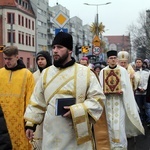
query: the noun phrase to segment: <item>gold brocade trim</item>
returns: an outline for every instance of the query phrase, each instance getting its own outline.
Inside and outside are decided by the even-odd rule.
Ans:
[[[111,140],[115,143],[120,143],[120,140],[118,139],[113,139]]]
[[[47,67],[43,77],[43,86],[45,90],[46,87],[46,80],[48,71],[50,68],[49,66],[48,69]]]
[[[86,113],[85,114],[85,119],[87,120],[85,120],[87,124],[88,128],[88,132],[90,139],[89,140],[91,141],[93,149],[94,149],[94,145],[95,147],[94,143],[92,129],[92,124],[90,124],[89,119],[89,118],[88,114],[87,109],[83,103],[83,107]]]
[[[44,73],[44,76],[45,80],[44,78],[45,82],[44,84],[46,85],[43,87],[47,88],[48,85],[60,74],[64,71],[68,70],[69,68],[70,67],[63,69],[61,69],[50,81],[46,84],[47,73],[45,71],[46,75]],[[47,69],[49,69],[48,67]],[[48,72],[48,71],[47,70],[47,72]]]
[[[70,109],[72,116],[74,127],[76,136],[76,140],[78,145],[82,144],[86,142],[91,141],[93,149],[94,149],[94,145],[92,137],[92,133],[91,128],[89,121],[88,115],[86,109],[83,104],[79,103],[81,104],[77,104],[70,107]],[[84,121],[86,125],[88,130],[86,136],[80,137],[79,136],[79,132],[82,132],[83,130],[82,128],[82,131],[78,130],[77,126],[81,123],[83,123]],[[79,117],[75,117],[75,113],[77,113],[73,110],[75,109],[77,108],[79,112],[82,108],[82,113],[84,109],[84,114],[86,115],[82,115],[81,118]],[[79,120],[81,119],[82,117],[82,120]],[[80,119],[76,119],[79,118],[80,118]]]
[[[91,71],[89,67],[88,69],[87,74],[87,90],[89,88],[90,84],[90,75]]]
[[[103,101],[100,97],[99,100],[98,100],[100,104],[104,109],[105,106]]]
[[[112,149],[110,147],[109,135],[107,123],[106,116],[105,106],[102,113],[102,114],[100,118],[93,126],[94,128],[93,127],[94,133],[96,148],[96,150],[108,150]]]
[[[33,127],[34,125],[32,122],[28,121],[26,122],[26,126]]]
[[[54,97],[55,94],[58,93],[58,92],[63,86],[67,84],[67,82],[71,80],[72,79],[74,79],[74,77],[71,77],[69,78],[58,87],[60,88],[57,88],[55,92],[52,93],[54,94],[50,94],[52,95],[48,98],[47,102],[47,106],[52,97]]]
[[[60,90],[60,92],[59,90],[57,94],[62,94],[69,95],[73,95],[73,92],[69,90]]]
[[[39,106],[38,104],[32,101],[31,100],[29,104],[35,107],[36,108],[40,109],[41,110],[46,111],[46,108],[44,107]]]
[[[85,116],[78,116],[80,117],[76,117],[75,120],[76,124],[78,124],[86,121],[85,118]]]
[[[74,81],[74,94],[77,100],[76,92],[77,94],[76,90],[77,84],[77,63],[75,63],[75,69],[74,76],[75,74]]]
[[[32,118],[24,117],[24,118],[26,122],[26,126],[28,124],[30,127],[31,123],[34,124],[41,124],[39,122],[35,122],[37,121],[30,119]],[[28,122],[28,123],[27,124],[27,122]],[[30,123],[29,124],[29,122],[30,122]]]
[[[77,139],[77,141],[78,145],[82,144],[86,142],[91,141],[91,136],[87,136]]]

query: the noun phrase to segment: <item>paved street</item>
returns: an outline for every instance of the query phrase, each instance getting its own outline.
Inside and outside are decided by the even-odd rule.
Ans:
[[[141,135],[134,138],[132,138],[128,139],[128,150],[150,150],[150,129],[148,129],[146,125],[144,125],[145,127],[145,135]]]

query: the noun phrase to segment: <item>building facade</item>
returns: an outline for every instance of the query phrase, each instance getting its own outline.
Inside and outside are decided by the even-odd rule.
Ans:
[[[36,34],[36,53],[42,50],[48,50],[47,41],[48,35],[47,37],[48,22],[47,24],[48,10],[48,0],[30,0],[31,2],[32,7],[36,16],[36,30],[35,28]]]
[[[104,36],[105,40],[107,41],[108,49],[109,50],[116,50],[118,52],[123,50],[128,52],[130,55],[130,56],[132,55],[131,50],[131,46],[130,35],[116,35],[112,36]]]
[[[18,47],[19,51],[19,56],[24,62],[27,68],[32,70],[35,66],[35,19],[35,15],[33,11],[29,0],[1,0],[0,3],[0,35],[1,33],[0,45],[7,46],[13,45]],[[0,56],[0,67],[2,67],[4,66],[3,61],[3,56],[1,51]]]
[[[83,22],[78,16],[70,17],[70,11],[66,8],[58,3],[54,6],[50,8],[48,0],[0,0],[0,36],[3,38],[0,38],[0,46],[16,45],[19,49],[19,56],[24,62],[28,69],[35,70],[36,68],[35,61],[36,53],[42,50],[49,51],[52,57],[52,42],[56,34],[56,29],[67,29],[67,32],[73,36],[73,56],[77,61],[83,56],[89,55],[93,55],[92,48],[93,35],[90,31],[90,24],[83,25]],[[117,50],[118,52],[123,49],[131,53],[130,36],[126,36],[104,36],[103,39],[106,44],[106,49],[110,50],[113,49]],[[60,27],[54,20],[59,12],[62,12],[68,19],[64,26]],[[88,46],[89,48],[87,53],[82,53],[81,46]],[[0,52],[0,68],[4,65],[3,63],[2,52]],[[75,51],[76,46],[78,46],[80,53],[76,56]],[[100,55],[98,60],[103,60],[105,56]]]

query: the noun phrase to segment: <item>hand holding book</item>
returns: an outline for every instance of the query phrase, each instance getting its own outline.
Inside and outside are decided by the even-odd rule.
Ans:
[[[58,98],[56,99],[56,103],[55,112],[56,116],[60,115],[64,116],[63,115],[69,111],[69,109],[64,109],[64,106],[70,106],[74,104],[75,104],[76,99],[74,98]]]

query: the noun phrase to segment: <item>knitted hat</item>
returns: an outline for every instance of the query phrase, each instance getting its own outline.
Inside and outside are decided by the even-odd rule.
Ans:
[[[47,64],[45,68],[52,65],[51,61],[51,57],[49,52],[47,51],[40,51],[39,53],[38,51],[36,58],[36,63],[38,61],[38,57],[44,57],[46,60]],[[38,68],[40,69],[39,65]]]
[[[117,56],[117,51],[115,50],[111,50],[107,52],[107,58],[109,58],[111,56]]]
[[[126,51],[120,51],[118,54],[118,59],[121,60],[128,60],[129,58],[129,53]]]
[[[52,46],[57,45],[55,44],[61,45],[67,48],[72,51],[73,47],[73,39],[71,35],[67,33],[63,32],[59,32],[55,37],[52,43]]]
[[[89,61],[87,60],[89,60],[88,57],[85,56],[80,59],[83,60]]]
[[[101,70],[102,68],[100,64],[96,64],[94,67],[94,69],[95,71],[97,67],[98,68]]]

